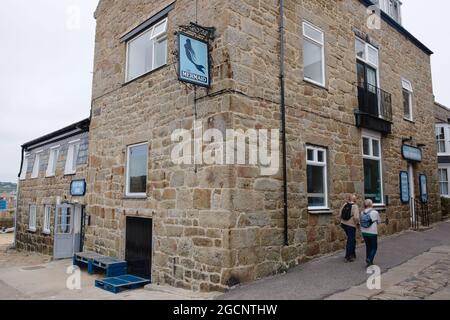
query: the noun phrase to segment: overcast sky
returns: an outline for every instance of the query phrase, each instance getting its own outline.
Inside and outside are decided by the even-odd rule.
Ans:
[[[19,169],[21,152],[19,145],[88,117],[90,109],[91,89],[95,32],[95,22],[93,16],[98,0],[3,0],[0,12],[0,39],[2,44],[0,54],[0,181],[16,182]],[[403,25],[436,53],[432,58],[434,87],[436,100],[450,107],[450,43],[449,39],[450,23],[448,16],[450,9],[450,0],[403,0]]]

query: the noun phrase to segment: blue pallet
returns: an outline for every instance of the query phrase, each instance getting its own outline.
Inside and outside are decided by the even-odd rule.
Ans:
[[[113,277],[95,281],[95,287],[108,291],[112,293],[117,294],[125,290],[131,290],[141,288],[150,283],[150,280],[130,275],[121,275],[123,276]]]
[[[83,265],[87,266],[88,272],[89,274],[93,274],[96,270],[100,269],[101,271],[105,272],[107,277],[114,277],[128,274],[127,273],[127,262],[113,258],[104,256],[96,253],[88,252],[84,252],[75,254],[73,260],[73,264],[77,266],[81,266]]]

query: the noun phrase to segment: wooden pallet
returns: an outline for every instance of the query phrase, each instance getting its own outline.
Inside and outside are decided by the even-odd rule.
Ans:
[[[95,253],[91,252],[84,252],[75,254],[73,260],[73,264],[77,266],[87,266],[88,272],[89,274],[93,274],[97,270],[101,270],[106,273],[106,277],[114,277],[128,274],[127,273],[127,262]]]
[[[108,278],[101,280],[96,280],[94,285],[98,288],[111,292],[115,294],[119,293],[125,290],[131,290],[141,288],[150,283],[150,280],[130,275],[123,275],[121,276]]]

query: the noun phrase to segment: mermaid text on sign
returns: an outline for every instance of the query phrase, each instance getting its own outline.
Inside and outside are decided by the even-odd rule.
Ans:
[[[179,55],[179,80],[185,82],[191,83],[195,85],[206,87],[210,87],[210,67],[208,43],[182,33],[178,33]]]

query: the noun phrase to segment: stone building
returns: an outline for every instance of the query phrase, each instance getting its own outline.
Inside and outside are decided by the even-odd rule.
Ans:
[[[449,182],[450,174],[450,109],[443,105],[435,102],[435,106],[436,136],[438,159],[438,172],[443,215],[450,215],[450,180]]]
[[[87,166],[88,154],[89,118],[57,131],[31,141],[22,146],[23,159],[20,174],[16,218],[16,227],[15,244],[18,249],[41,253],[52,256],[57,259],[73,257],[74,252],[83,251],[84,216],[86,203],[83,190],[86,186],[85,178]]]
[[[97,23],[89,154],[87,210],[92,222],[86,231],[85,245],[87,249],[127,260],[156,283],[203,291],[224,290],[237,283],[248,282],[280,272],[316,257],[344,248],[344,235],[340,227],[340,208],[348,194],[356,193],[360,200],[370,197],[390,224],[380,227],[383,236],[409,229],[415,217],[415,201],[425,192],[434,221],[440,219],[439,187],[437,177],[430,56],[432,52],[401,26],[400,1],[393,1],[397,9],[382,7],[380,19],[371,1],[347,0],[288,0],[283,3],[283,16],[277,1],[259,0],[226,1],[220,0],[101,1],[95,13]],[[221,160],[206,164],[175,164],[171,155],[176,145],[171,136],[176,129],[192,130],[199,121],[205,129],[215,128],[224,134],[227,129],[274,129],[281,133],[280,170],[272,176],[262,174],[261,167],[251,162],[248,154],[245,163],[223,165]],[[215,29],[215,37],[210,42],[212,88],[196,88],[178,81],[177,40],[175,33],[192,22]],[[419,188],[419,176],[427,176],[427,189]],[[286,144],[283,138],[283,122],[286,128]],[[406,183],[398,177],[406,172]]]

